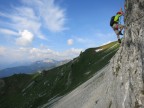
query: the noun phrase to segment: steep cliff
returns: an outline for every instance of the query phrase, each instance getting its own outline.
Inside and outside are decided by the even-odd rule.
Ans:
[[[125,24],[126,28],[125,29],[124,38],[121,46],[119,50],[116,54],[111,60],[110,63],[91,79],[60,100],[51,107],[58,108],[144,108],[144,0],[126,0],[125,3]]]

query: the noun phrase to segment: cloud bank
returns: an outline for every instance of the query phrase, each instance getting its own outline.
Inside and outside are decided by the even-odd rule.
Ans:
[[[30,62],[40,60],[47,58],[55,59],[56,60],[60,60],[71,59],[78,56],[83,49],[80,49],[72,48],[68,50],[62,52],[58,52],[50,49],[46,47],[32,48],[20,47],[22,48],[13,48],[13,49],[11,48],[0,46],[0,59],[1,59],[0,63],[5,62],[3,61],[7,62],[6,61],[10,63],[11,62],[15,62],[22,61],[27,62],[25,61],[29,62],[28,61]]]

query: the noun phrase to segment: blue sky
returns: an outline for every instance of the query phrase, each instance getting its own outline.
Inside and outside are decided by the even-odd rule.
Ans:
[[[117,40],[116,36],[111,28],[110,29],[109,22],[111,16],[115,15],[118,10],[123,6],[125,0],[0,0],[0,60],[1,58],[0,64],[21,61],[33,61],[46,58],[59,59],[59,60],[64,59],[69,59],[78,56],[81,51],[91,47],[96,47],[104,44],[108,42]]]

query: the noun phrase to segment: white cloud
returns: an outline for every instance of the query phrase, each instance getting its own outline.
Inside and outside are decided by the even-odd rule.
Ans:
[[[72,48],[68,50],[67,50],[61,54],[64,56],[72,56],[73,57],[79,55],[80,53],[83,49]]]
[[[38,17],[37,17],[35,12],[33,8],[24,6],[20,7],[15,7],[15,13],[13,13],[17,16],[25,17],[26,18],[36,21],[38,21]]]
[[[59,31],[57,32],[62,31],[65,29],[64,26],[65,23],[64,10],[60,10],[60,8],[58,7],[52,7],[54,6],[50,7],[51,8],[53,9],[49,9],[48,15],[43,15],[44,17],[44,21],[45,19],[46,25],[47,25],[49,30],[56,32]]]
[[[4,34],[5,35],[18,35],[18,33],[14,31],[13,30],[0,28],[0,33]]]
[[[37,35],[37,37],[43,40],[48,40],[45,35],[40,32],[38,32]]]
[[[39,14],[40,18],[43,22],[43,25],[45,25],[45,29],[46,28],[51,31],[53,32],[57,32],[62,31],[66,28],[64,27],[66,19],[65,14],[65,10],[61,8],[57,5],[54,4],[55,0],[40,0],[42,1],[38,0],[37,1],[35,0],[28,1],[24,0],[22,1],[28,5],[28,6],[32,6],[36,8],[32,8],[36,11],[37,11],[37,14]]]
[[[18,31],[25,29],[31,30],[31,31],[35,32],[40,29],[41,23],[40,21],[39,23],[39,19],[35,14],[35,13],[33,9],[28,7],[15,7],[12,12],[13,13],[1,13],[0,11],[0,16],[2,16],[8,19],[9,19],[9,25],[11,25],[13,29],[16,29]],[[7,24],[6,21],[5,23]]]
[[[25,30],[21,32],[20,33],[20,37],[16,39],[16,43],[19,45],[26,46],[30,44],[33,40],[34,36],[30,31],[26,30]]]
[[[30,54],[30,58],[33,59],[38,58],[36,59],[48,58],[57,59],[58,60],[71,59],[78,56],[82,50],[83,49],[78,49],[72,48],[68,50],[62,52],[58,52],[47,48],[39,49],[41,48],[31,48],[33,49],[29,49]]]
[[[47,48],[46,47],[40,48],[42,47],[38,48],[27,48],[29,47],[25,48],[27,47],[14,48],[0,47],[0,56],[1,54],[0,59],[1,59],[0,63],[2,63],[4,61],[8,63],[17,62],[25,62],[30,61],[28,62],[40,60],[47,58],[59,60],[71,59],[78,56],[82,50],[83,49],[77,49],[73,48],[62,52],[55,51]]]
[[[35,58],[40,59],[49,58],[53,59],[62,60],[67,59],[71,59],[79,55],[82,50],[83,49],[77,49],[73,48],[62,52],[58,52],[47,48],[46,47],[42,49],[38,48],[33,48],[29,49],[30,59],[37,59]]]
[[[9,19],[6,23],[5,21],[5,26],[6,26],[10,27],[16,31],[21,31],[28,30],[32,32],[33,34],[41,39],[45,39],[45,38],[44,34],[43,36],[40,35],[42,35],[40,27],[41,27],[42,23],[40,21],[38,16],[36,16],[36,14],[34,10],[32,8],[28,7],[24,6],[26,7],[21,6],[23,7],[14,7],[12,12],[10,13],[4,13],[0,12],[0,16],[5,17],[3,18]],[[17,35],[15,34],[13,33],[13,35]]]
[[[41,39],[47,40],[46,36],[42,29],[43,28],[44,28],[52,32],[59,32],[64,30],[65,28],[66,17],[65,16],[65,10],[59,6],[55,4],[55,0],[22,0],[22,4],[21,6],[17,6],[10,8],[12,10],[11,13],[8,13],[0,12],[0,16],[7,19],[7,21],[3,20],[3,22],[0,22],[0,24],[4,24],[5,22],[5,26],[11,27],[11,29],[13,29],[16,31],[21,31],[26,30],[31,31],[31,33],[35,36],[36,36]],[[10,35],[18,35],[13,31],[3,31],[5,30],[1,31]]]
[[[67,42],[68,45],[73,45],[73,39],[68,39]]]

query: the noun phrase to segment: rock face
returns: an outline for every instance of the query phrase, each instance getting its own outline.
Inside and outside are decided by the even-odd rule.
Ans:
[[[59,100],[56,104],[51,107],[56,108],[144,108],[144,0],[126,0],[125,3],[125,25],[126,27],[122,44],[119,50],[116,54],[111,60],[108,66],[106,67],[91,79],[66,96]]]

